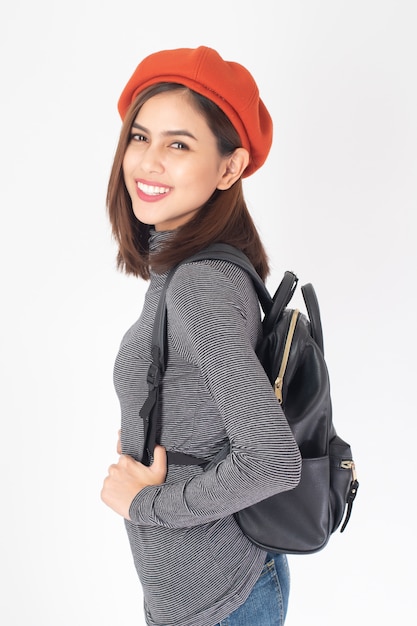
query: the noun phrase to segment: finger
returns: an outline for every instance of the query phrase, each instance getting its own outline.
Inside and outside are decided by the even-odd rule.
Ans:
[[[166,451],[164,447],[156,444],[154,451],[154,458],[153,462],[151,466],[152,469],[157,471],[164,479],[166,474],[167,468],[167,458]]]
[[[129,465],[135,464],[135,465],[139,463],[134,459],[134,458],[129,455],[121,454],[118,461],[118,465],[124,468],[129,467]]]
[[[166,463],[167,454],[166,453],[166,449],[162,446],[158,444],[156,444],[154,450],[154,462],[162,463]]]
[[[114,475],[114,474],[117,469],[117,465],[115,464],[113,464],[109,466],[108,471],[108,476],[110,476]]]
[[[120,428],[118,432],[117,449],[117,453],[120,454],[122,453],[121,442],[121,430]]]

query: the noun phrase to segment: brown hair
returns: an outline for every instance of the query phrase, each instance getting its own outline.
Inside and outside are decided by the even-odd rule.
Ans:
[[[150,226],[141,223],[134,215],[131,200],[125,185],[122,168],[124,155],[130,139],[131,127],[140,109],[147,100],[161,92],[181,89],[191,94],[193,104],[204,116],[211,130],[217,139],[219,152],[223,156],[232,154],[241,144],[238,134],[227,117],[214,102],[181,85],[174,83],[159,83],[144,90],[133,103],[125,116],[110,176],[107,193],[107,207],[113,235],[119,246],[117,258],[117,267],[127,273],[149,279],[149,267],[158,272],[163,272],[198,251],[215,242],[227,243],[240,249],[249,257],[259,275],[264,279],[269,272],[267,257],[256,228],[247,208],[244,198],[241,178],[227,190],[216,190],[191,220],[176,230],[174,235],[160,252],[153,253],[150,262],[148,241]]]

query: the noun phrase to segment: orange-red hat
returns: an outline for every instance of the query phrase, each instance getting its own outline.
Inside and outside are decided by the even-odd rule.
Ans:
[[[139,93],[151,85],[162,82],[172,82],[182,84],[211,100],[220,107],[230,120],[238,133],[243,145],[250,152],[250,161],[243,175],[247,177],[258,169],[266,159],[272,143],[272,120],[264,104],[260,98],[258,87],[249,71],[240,64],[223,60],[216,50],[202,46],[195,49],[184,48],[157,52],[145,57],[137,67],[121,94],[118,104],[119,115],[124,119],[128,109]]]

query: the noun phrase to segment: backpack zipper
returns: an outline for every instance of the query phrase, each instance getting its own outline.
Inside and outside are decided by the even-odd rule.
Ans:
[[[274,385],[274,389],[275,395],[279,403],[282,404],[283,398],[282,394],[283,388],[283,381],[289,357],[291,345],[295,330],[295,328],[299,313],[299,309],[295,309],[292,314],[285,344],[281,363],[279,371],[278,376],[275,381]]]

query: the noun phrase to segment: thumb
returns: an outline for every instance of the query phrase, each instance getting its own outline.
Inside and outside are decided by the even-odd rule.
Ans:
[[[152,470],[160,476],[161,476],[161,482],[163,482],[165,478],[167,471],[167,458],[166,451],[164,447],[157,444],[154,449],[154,457],[153,462],[151,466]]]

